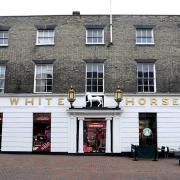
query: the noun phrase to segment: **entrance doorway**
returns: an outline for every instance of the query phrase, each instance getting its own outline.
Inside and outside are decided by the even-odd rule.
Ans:
[[[156,113],[139,113],[139,145],[148,145],[152,146],[153,145],[157,145],[157,117]]]
[[[50,152],[51,144],[51,113],[34,113],[33,130],[33,151],[36,152]]]
[[[86,119],[84,122],[84,130],[83,149],[85,153],[95,153],[93,152],[100,153],[105,153],[106,147],[106,123],[105,119]]]

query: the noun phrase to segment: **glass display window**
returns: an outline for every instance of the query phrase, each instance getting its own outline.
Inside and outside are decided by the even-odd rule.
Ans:
[[[34,113],[33,130],[33,151],[40,152],[50,152],[51,146],[51,113]]]
[[[84,121],[84,139],[83,148],[85,153],[91,153],[95,152],[100,153],[105,153],[106,143],[106,122],[104,121]]]

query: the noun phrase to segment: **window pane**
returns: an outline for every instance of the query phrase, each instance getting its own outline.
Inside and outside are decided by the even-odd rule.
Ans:
[[[143,85],[143,83],[142,79],[138,79],[138,85]]]
[[[149,85],[154,85],[154,79],[149,79]]]
[[[101,38],[97,38],[98,43],[102,43],[103,41],[103,39]]]
[[[144,92],[150,92],[148,90],[148,86],[144,86]]]
[[[93,72],[97,72],[97,63],[94,63],[93,66]]]
[[[147,43],[153,43],[152,38],[147,38]]]
[[[136,38],[136,42],[139,43],[141,43],[141,38]]]
[[[138,77],[142,77],[142,72],[139,71],[138,73]]]
[[[143,86],[138,86],[138,92],[143,92]]]
[[[97,86],[92,86],[93,90],[93,92],[97,92]]]
[[[98,64],[98,72],[103,72],[103,64]]]
[[[4,44],[7,45],[8,43],[8,39],[4,39]]]
[[[0,38],[4,38],[4,34],[1,30],[0,34]]]
[[[52,92],[52,86],[47,86],[47,92]]]
[[[87,37],[92,37],[93,35],[92,34],[92,30],[87,30]]]
[[[142,43],[146,43],[146,38],[142,38]]]
[[[87,79],[87,85],[91,85],[91,79]]]
[[[103,73],[98,73],[98,77],[101,78],[103,78]]]
[[[154,73],[153,72],[149,72],[149,77],[153,78],[154,77]]]
[[[92,70],[92,64],[88,63],[87,64],[87,72],[91,72]]]
[[[98,92],[103,92],[103,86],[98,86]]]
[[[146,30],[141,30],[142,32],[142,37],[146,37]]]
[[[144,85],[148,85],[148,79],[144,79]]]
[[[152,37],[152,35],[151,30],[147,30],[147,37]]]
[[[103,79],[98,79],[98,85],[103,85]]]
[[[150,86],[149,89],[150,87],[150,92],[154,92],[154,86]]]
[[[98,42],[98,38],[93,38],[93,43],[97,43]]]
[[[93,86],[97,86],[97,79],[93,79]]]
[[[91,38],[87,38],[87,43],[92,43],[93,41],[93,39]]]
[[[141,37],[141,30],[137,30],[136,33],[136,37]]]
[[[3,89],[4,89],[4,80],[1,80],[0,78],[0,88]]]
[[[93,77],[96,78],[97,78],[97,72],[93,72]]]
[[[8,32],[4,32],[4,38],[8,38]]]
[[[87,72],[87,78],[92,78],[92,72]]]
[[[149,71],[152,72],[154,71],[154,69],[153,66],[154,68],[153,64],[149,64]]]
[[[87,92],[91,92],[91,86],[87,86]]]
[[[52,86],[52,79],[47,79],[47,83],[46,81],[47,85],[46,83],[47,86]]]
[[[98,30],[98,37],[102,37],[102,34],[103,30],[101,29],[102,30]]]
[[[0,44],[4,44],[4,43],[3,39],[0,39]]]

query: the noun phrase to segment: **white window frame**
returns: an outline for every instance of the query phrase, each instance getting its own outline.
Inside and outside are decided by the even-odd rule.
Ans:
[[[36,41],[36,45],[41,45],[39,46],[44,45],[54,45],[54,44],[55,30],[47,30],[49,29],[45,30],[38,29],[37,32]],[[47,32],[52,31],[53,32],[53,36],[51,37],[45,37],[45,36],[42,38],[51,38],[54,40],[52,42],[48,43],[40,43],[39,40],[39,32],[41,31]]]
[[[3,38],[0,37],[0,39],[2,39],[4,43],[4,39],[8,39],[7,40],[7,44],[3,43],[4,44],[0,44],[0,46],[8,46],[9,38],[9,34],[8,30],[0,30],[0,33],[3,33]],[[4,38],[4,33],[7,33],[7,38],[5,36]]]
[[[92,44],[96,45],[97,44],[104,44],[104,28],[87,28],[86,31],[86,44]],[[88,42],[88,30],[102,30],[102,42]],[[93,37],[92,36],[92,38],[93,38]]]
[[[146,94],[151,93],[156,93],[157,89],[156,88],[156,73],[155,64],[153,63],[138,63],[137,66],[137,92],[140,93],[148,93]],[[154,82],[154,91],[146,91],[148,92],[144,91],[144,84],[142,85],[143,89],[143,91],[138,91],[138,85],[139,87],[138,82],[138,78],[139,80],[138,73],[138,64],[153,64],[153,68],[154,80],[153,78]],[[149,65],[148,67],[148,75],[149,73]],[[149,81],[149,76],[148,79]],[[149,83],[148,86],[149,88]]]
[[[1,72],[1,68],[4,67],[5,71],[4,72],[4,78],[0,78],[0,80],[4,80],[4,87],[0,89],[2,89],[2,93],[1,91],[0,94],[3,94],[5,89],[5,83],[6,69],[6,65],[0,65],[0,70]]]
[[[35,64],[35,68],[34,77],[34,93],[40,93],[45,94],[49,94],[53,93],[53,73],[54,67],[53,69],[53,64]],[[41,65],[41,66],[46,65],[52,65],[52,91],[50,92],[42,92],[36,91],[36,79],[37,81],[36,77],[37,67],[38,66]]]
[[[86,72],[85,79],[85,92],[87,93],[88,92],[92,94],[93,95],[102,95],[103,97],[104,93],[104,63],[86,63],[86,70],[85,74]],[[103,66],[103,91],[101,92],[91,92],[87,91],[87,64],[102,64]],[[98,85],[97,84],[97,86],[98,86]]]
[[[155,44],[154,39],[154,32],[153,28],[136,28],[136,44],[151,44],[151,45]],[[151,30],[151,36],[152,42],[147,42],[148,37],[147,36],[147,31],[150,30]],[[142,32],[143,30],[146,31],[146,37],[142,37]],[[139,37],[137,36],[138,32],[137,34],[138,30],[141,31],[141,37]],[[137,38],[141,38],[141,42],[137,42]],[[146,39],[146,42],[142,42],[142,39]]]

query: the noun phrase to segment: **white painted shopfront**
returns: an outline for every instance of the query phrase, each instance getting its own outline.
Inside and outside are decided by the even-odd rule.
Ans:
[[[51,130],[51,143],[50,152],[55,152],[80,153],[84,153],[83,145],[84,137],[84,122],[91,119],[97,122],[104,121],[106,126],[105,153],[113,153],[130,152],[131,148],[131,144],[139,144],[139,113],[152,113],[156,114],[157,128],[157,147],[166,146],[176,149],[180,147],[180,94],[155,94],[151,95],[129,94],[125,94],[120,105],[121,110],[115,109],[116,105],[113,95],[104,95],[104,107],[109,107],[106,109],[90,109],[82,108],[86,106],[85,95],[77,95],[76,101],[74,103],[74,109],[69,109],[70,106],[66,95],[8,95],[0,97],[0,113],[2,113],[2,134],[1,151],[7,152],[11,151],[20,152],[32,152],[33,148],[33,131],[34,115],[45,113],[50,114],[50,121],[49,119]]]

